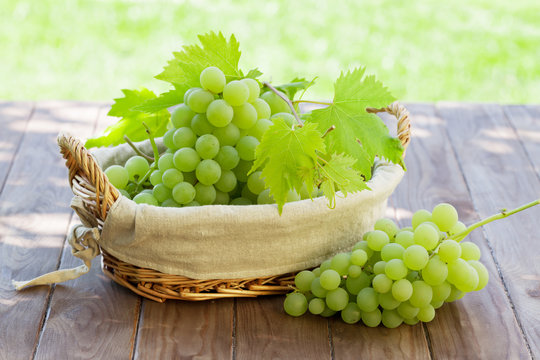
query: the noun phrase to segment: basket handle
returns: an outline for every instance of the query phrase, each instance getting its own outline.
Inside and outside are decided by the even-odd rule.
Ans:
[[[404,149],[403,154],[403,159],[405,156],[405,152],[410,142],[410,137],[411,133],[410,124],[409,111],[402,105],[397,102],[395,102],[384,108],[366,108],[367,113],[373,113],[386,112],[396,117],[397,121],[397,136],[401,143]]]
[[[66,161],[66,166],[69,171],[69,183],[74,194],[81,197],[85,206],[88,210],[98,221],[102,225],[106,218],[110,208],[119,196],[119,192],[110,182],[94,158],[79,139],[69,134],[59,133],[57,140],[61,152]]]

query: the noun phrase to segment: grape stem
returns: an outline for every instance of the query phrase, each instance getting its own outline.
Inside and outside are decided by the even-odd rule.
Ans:
[[[322,136],[322,138],[325,138],[331,131],[335,130],[336,127],[334,126],[336,125],[332,125],[332,126],[328,128]]]
[[[263,82],[263,85],[267,87],[278,96],[287,103],[299,125],[299,126],[303,126],[303,122],[302,121],[299,117],[290,99],[284,95],[275,88],[270,84],[267,82]]]
[[[501,210],[501,212],[493,215],[487,218],[475,223],[471,225],[465,230],[457,234],[451,236],[448,238],[458,242],[462,240],[471,232],[477,228],[484,225],[496,220],[504,218],[529,208],[536,205],[540,204],[540,199],[536,200],[509,211],[505,209]]]
[[[144,126],[149,137],[150,142],[152,146],[154,154],[154,158],[152,159],[153,163],[153,164],[147,172],[137,183],[137,187],[139,188],[146,181],[153,171],[157,169],[158,165],[159,157],[159,152],[150,129],[145,122],[142,122],[143,126]]]
[[[293,101],[294,104],[301,103],[310,103],[314,104],[325,105],[330,106],[334,104],[331,102],[318,101],[308,100],[302,100],[300,99],[298,100]]]
[[[154,158],[151,157],[141,152],[131,140],[127,135],[124,135],[124,139],[129,146],[135,151],[137,155],[144,157],[146,160],[150,161],[154,161]]]

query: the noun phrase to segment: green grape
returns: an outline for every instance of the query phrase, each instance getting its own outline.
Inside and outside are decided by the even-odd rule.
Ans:
[[[124,168],[127,170],[129,176],[129,180],[133,181],[137,181],[141,178],[147,173],[150,168],[148,162],[144,157],[140,156],[134,156],[126,161]]]
[[[386,262],[381,260],[374,264],[373,269],[373,273],[376,275],[385,273]]]
[[[462,242],[460,243],[461,249],[461,257],[465,260],[479,260],[481,255],[481,252],[479,248],[476,244],[466,241],[468,242]]]
[[[312,270],[312,271],[315,275],[316,277],[320,277],[321,272],[320,267],[318,267]]]
[[[156,200],[161,203],[172,196],[172,191],[163,184],[159,184],[155,186],[154,186],[152,191],[153,195]]]
[[[327,269],[322,272],[320,278],[320,283],[323,288],[327,290],[333,290],[337,288],[340,284],[341,280],[341,278],[340,274],[336,271],[332,269]]]
[[[165,200],[161,203],[162,208],[163,207],[181,207],[181,204],[177,203],[174,199],[170,198]]]
[[[448,269],[446,263],[442,261],[437,254],[430,259],[425,267],[422,271],[422,277],[424,281],[428,284],[433,286],[441,284],[445,281],[448,275]]]
[[[476,270],[479,280],[478,284],[474,291],[477,291],[483,289],[487,284],[489,280],[489,274],[485,266],[480,262],[476,260],[467,260],[468,264]]]
[[[317,277],[312,281],[310,290],[316,297],[321,298],[325,298],[327,294],[328,290],[327,290],[321,286],[320,279],[320,277]]]
[[[444,240],[440,245],[438,250],[438,254],[441,260],[447,263],[452,262],[456,260],[461,257],[462,250],[459,243],[453,240]]]
[[[172,111],[171,116],[171,122],[175,128],[189,127],[191,123],[191,120],[195,114],[186,104],[181,104]]]
[[[262,176],[262,172],[261,171],[257,171],[248,176],[247,185],[249,189],[253,194],[257,195],[261,193],[265,188],[265,185],[264,178],[260,177]]]
[[[224,127],[231,123],[234,114],[233,107],[226,102],[226,100],[218,99],[211,102],[206,111],[206,117],[210,124],[218,128]]]
[[[336,314],[336,311],[332,310],[326,306],[325,309],[320,315],[324,317],[330,317]]]
[[[129,193],[130,192],[128,192],[124,189],[119,189],[120,194],[128,198],[129,199],[131,199],[131,197]]]
[[[459,221],[456,222],[456,223],[448,232],[449,235],[455,235],[460,233],[466,230],[467,228],[467,227],[463,222]]]
[[[367,238],[367,241],[369,248],[375,251],[381,251],[384,246],[390,242],[388,235],[384,232],[380,230],[375,230],[371,231]]]
[[[213,203],[215,205],[228,205],[230,201],[229,193],[216,190],[216,198]]]
[[[404,318],[403,322],[406,324],[410,325],[413,326],[411,325],[416,325],[419,321],[416,317],[411,319]]]
[[[399,315],[405,319],[411,319],[416,317],[420,309],[411,305],[408,301],[405,301],[400,304],[397,309],[396,309]]]
[[[369,265],[374,266],[377,262],[381,261],[380,251],[375,251],[372,256],[368,259],[367,265]],[[384,263],[386,263],[385,261]]]
[[[187,127],[183,127],[176,130],[173,135],[173,142],[176,149],[187,147],[193,147],[197,139],[196,135],[191,128]]]
[[[378,220],[377,220],[375,224],[374,225],[374,229],[383,231],[387,234],[390,239],[393,239],[399,230],[398,226],[396,224],[393,220],[386,218],[382,218]]]
[[[212,133],[219,141],[222,146],[233,146],[237,143],[240,138],[240,131],[236,125],[229,123],[227,126],[215,128]]]
[[[216,191],[213,185],[205,185],[201,183],[197,183],[194,188],[195,188],[196,192],[194,199],[196,201],[200,204],[203,205],[208,205],[212,204],[215,200],[216,196]]]
[[[432,217],[432,214],[428,211],[424,209],[420,209],[415,212],[412,217],[412,226],[415,230],[417,226],[427,221],[431,221]]]
[[[417,317],[420,321],[425,322],[429,322],[433,320],[435,316],[435,311],[434,307],[430,304],[428,304],[428,305],[420,309],[417,315]]]
[[[255,149],[259,144],[259,140],[252,136],[245,136],[240,138],[236,146],[236,151],[237,149],[240,159],[246,161],[253,161],[255,158]]]
[[[270,189],[265,189],[258,195],[257,200],[257,204],[273,204],[276,202],[270,194]]]
[[[477,270],[468,263],[462,259],[459,259],[454,262],[448,264],[449,275],[448,277],[450,282],[452,282],[460,291],[465,292],[469,292],[473,291],[478,287],[479,283],[479,276]]]
[[[172,169],[168,169],[163,173],[162,178],[162,184],[168,188],[173,189],[176,185],[184,180],[182,172],[181,172],[174,168],[170,168]]]
[[[387,261],[394,259],[402,259],[402,257],[404,250],[405,250],[403,246],[397,243],[387,243],[381,250],[381,256],[382,260]]]
[[[426,306],[431,302],[433,294],[432,288],[428,284],[421,280],[417,280],[412,283],[413,288],[413,292],[409,300],[410,304],[415,307],[422,308]]]
[[[362,273],[362,269],[360,266],[356,265],[353,264],[348,267],[347,273],[348,277],[354,278],[358,277]]]
[[[439,239],[439,232],[427,223],[423,223],[416,227],[414,231],[414,239],[415,243],[422,246],[427,250],[433,250],[437,246]]]
[[[291,111],[288,105],[285,101],[272,91],[268,91],[261,94],[260,98],[266,102],[269,106],[271,110],[271,114],[274,114],[282,112],[291,113]],[[281,92],[278,93],[282,94],[285,98],[287,96]]]
[[[232,123],[236,125],[239,129],[250,129],[256,124],[257,120],[257,113],[255,108],[249,103],[245,103],[240,106],[234,106],[234,115],[232,121]]]
[[[413,290],[413,289],[412,285],[410,281],[406,279],[401,279],[396,281],[395,281],[392,286],[392,294],[394,298],[398,301],[402,301],[400,302],[406,301],[411,297]]]
[[[368,259],[368,255],[365,250],[361,249],[357,249],[352,251],[350,258],[351,263],[358,266],[364,266],[366,263]]]
[[[194,131],[196,135],[201,136],[205,134],[211,134],[215,129],[215,128],[208,120],[205,114],[196,114],[191,121],[191,127],[193,131]]]
[[[190,183],[184,182],[180,182],[173,187],[172,193],[172,197],[177,203],[182,204],[187,204],[191,202],[195,199],[195,188]]]
[[[420,276],[418,272],[416,271],[410,271],[406,277],[406,279],[410,281],[411,282],[415,281],[420,279]]]
[[[331,268],[331,259],[326,259],[328,260],[323,261],[320,266],[321,272],[323,272]]]
[[[418,226],[423,225],[428,225],[434,228],[439,234],[440,230],[437,224],[436,224],[432,221],[427,221],[423,223]]]
[[[382,317],[381,311],[377,308],[372,311],[368,312],[362,311],[361,317],[362,321],[366,326],[371,327],[376,327],[381,323]]]
[[[331,260],[331,269],[332,269],[339,273],[340,276],[343,276],[347,274],[347,271],[350,264],[350,254],[346,253],[340,253],[335,255],[334,255]]]
[[[426,249],[419,245],[410,245],[403,253],[403,260],[405,264],[409,269],[414,270],[419,270],[423,269],[426,265],[429,259],[429,255]]]
[[[441,308],[444,303],[444,301],[438,301],[432,300],[432,302],[430,303],[433,308],[436,309]]]
[[[445,301],[449,296],[451,292],[452,286],[446,281],[442,283],[443,284],[432,286],[433,295],[432,300],[433,301]]]
[[[296,121],[295,117],[291,114],[287,112],[279,112],[281,113],[276,113],[270,117],[270,119],[274,124],[276,119],[280,119],[284,120],[284,121],[289,128],[292,128]]]
[[[273,123],[270,120],[266,119],[258,119],[254,126],[250,129],[249,130],[249,135],[253,136],[259,140],[259,141],[263,139],[262,138],[264,134],[270,127]]]
[[[286,313],[292,316],[297,317],[303,315],[307,311],[308,305],[306,297],[301,293],[295,292],[287,295],[284,304],[284,309]]]
[[[226,78],[223,72],[219,68],[215,67],[207,67],[201,72],[200,76],[200,80],[201,86],[205,89],[210,91],[216,94],[222,92],[225,86],[226,82]]]
[[[184,182],[187,182],[191,184],[191,185],[195,185],[198,181],[196,177],[195,171],[191,171],[193,172],[185,172],[183,173],[184,177]]]
[[[344,309],[347,305],[349,301],[349,296],[345,289],[338,287],[328,291],[326,297],[326,303],[328,307],[332,310],[336,311],[340,311]],[[324,273],[321,276],[321,282],[323,277]]]
[[[183,102],[187,107],[187,101],[189,97],[189,96],[192,92],[199,89],[202,89],[198,87],[194,87],[189,89],[184,93]]]
[[[379,305],[378,296],[374,289],[370,287],[366,287],[361,289],[357,295],[357,304],[361,311],[366,312],[371,312],[377,309]]]
[[[384,274],[378,274],[373,278],[372,282],[372,286],[375,291],[379,293],[385,293],[391,290],[393,282],[393,281]]]
[[[133,201],[138,204],[147,204],[151,205],[158,206],[158,202],[155,198],[151,193],[143,192],[140,193],[133,197]]]
[[[162,172],[159,170],[155,170],[151,173],[150,178],[150,183],[155,186],[161,183],[162,183]]]
[[[176,146],[174,145],[173,138],[176,128],[172,128],[165,133],[163,137],[163,142],[166,147],[171,150],[177,150]]]
[[[366,240],[361,240],[355,244],[352,250],[356,250],[360,249],[365,251],[369,259],[371,258],[374,252],[374,251],[370,249],[368,244]]]
[[[293,190],[289,190],[286,197],[286,202],[292,202],[299,201],[301,200],[301,196],[297,192]]]
[[[412,232],[415,230],[411,227],[413,226],[407,226],[409,227],[404,227],[399,230],[398,233],[399,234],[400,232],[409,231],[407,232]]]
[[[236,167],[232,169],[236,176],[239,182],[243,182],[243,183],[247,182],[248,177],[247,174],[253,166],[253,162],[251,161],[247,161],[240,159],[237,166]]]
[[[458,219],[458,214],[455,208],[450,204],[446,203],[442,203],[435,206],[432,212],[432,221],[438,226],[441,231],[449,231],[457,223]]]
[[[201,160],[197,152],[192,148],[183,148],[176,151],[173,157],[173,165],[179,170],[183,172],[191,172],[195,171]]]
[[[450,293],[449,295],[445,301],[446,302],[453,302],[463,297],[465,293],[459,290],[454,286],[452,284]]]
[[[234,199],[230,202],[230,205],[251,205],[254,203],[249,199],[241,197],[239,197]]]
[[[248,88],[249,90],[249,95],[247,101],[251,103],[258,99],[260,92],[260,87],[259,83],[255,80],[251,78],[245,78],[239,81],[243,82]]]
[[[149,194],[153,196],[153,193],[151,189],[144,189],[139,193],[144,193]]]
[[[345,284],[346,288],[348,292],[354,295],[357,295],[362,289],[367,287],[371,285],[372,277],[365,272],[363,272],[357,277],[347,277]]]
[[[271,115],[271,111],[270,107],[267,102],[262,99],[258,98],[251,102],[251,103],[256,110],[257,111],[258,119],[269,119]]]
[[[120,190],[125,188],[128,183],[130,177],[128,171],[123,167],[119,165],[113,165],[108,167],[105,171],[105,175],[106,175],[110,183],[116,188]]]
[[[217,154],[214,159],[221,167],[224,170],[231,170],[235,168],[238,164],[240,160],[237,150],[234,147],[226,145],[228,146],[222,146],[219,150]]]
[[[397,280],[405,278],[408,272],[408,268],[407,267],[401,259],[390,259],[392,260],[388,261],[385,267],[385,273],[387,277],[393,280]]]
[[[221,175],[221,168],[217,162],[213,160],[207,159],[202,161],[197,165],[196,172],[196,176],[200,183],[207,185],[212,185],[216,183],[220,179]]]
[[[346,305],[346,306],[341,312],[341,317],[344,322],[348,324],[354,324],[361,320],[361,312],[356,303],[351,302]]]
[[[160,156],[158,162],[158,168],[161,172],[162,174],[167,170],[173,168],[174,168],[174,155],[170,153],[165,153]]]
[[[385,327],[390,328],[396,328],[403,323],[403,319],[396,310],[392,310],[384,309],[382,313],[382,322]]]
[[[237,180],[235,175],[234,174],[231,170],[222,170],[221,176],[217,182],[215,184],[215,188],[223,192],[229,192],[234,190],[237,184]]]
[[[242,188],[241,192],[241,196],[250,200],[252,203],[257,201],[257,195],[251,192],[248,187],[246,183]]]
[[[248,99],[250,94],[248,86],[243,82],[238,80],[234,80],[225,85],[223,92],[223,97],[230,105],[235,106],[239,106],[245,103]]]
[[[220,149],[220,145],[218,139],[214,135],[206,134],[201,136],[197,139],[195,144],[195,148],[197,152],[201,158],[206,160],[208,159],[212,159],[216,156]]]
[[[397,308],[400,304],[400,302],[394,298],[391,292],[389,291],[390,292],[383,293],[379,293],[378,296],[378,300],[380,304],[380,305],[383,309],[392,310]]]
[[[304,270],[300,272],[295,276],[295,285],[297,289],[303,292],[305,292],[310,291],[312,282],[315,278],[315,276],[312,271],[306,270]]]
[[[214,97],[212,93],[206,90],[198,89],[191,92],[187,100],[187,104],[191,110],[192,110],[196,113],[205,113],[208,107],[213,100],[214,102]]]
[[[324,310],[326,306],[325,300],[324,300],[320,298],[312,298],[314,299],[310,300],[308,308],[311,314],[317,315],[321,314]]]

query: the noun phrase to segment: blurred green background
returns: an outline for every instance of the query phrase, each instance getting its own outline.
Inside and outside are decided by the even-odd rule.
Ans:
[[[120,89],[145,86],[160,93],[169,87],[153,78],[182,45],[196,42],[196,34],[214,30],[236,35],[241,45],[243,70],[258,66],[264,73],[263,78],[278,83],[287,82],[297,75],[311,79],[319,75],[318,84],[310,90],[310,98],[331,98],[332,84],[340,71],[363,65],[385,83],[399,99],[409,101],[451,100],[514,103],[539,103],[540,95],[540,0],[507,1],[503,0],[407,1],[341,1],[329,0],[307,1],[250,1],[100,0],[0,0],[0,99],[57,99],[110,100],[121,95]]]

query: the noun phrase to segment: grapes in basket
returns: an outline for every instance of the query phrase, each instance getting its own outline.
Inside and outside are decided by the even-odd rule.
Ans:
[[[413,325],[420,321],[427,322],[434,320],[436,310],[446,302],[452,302],[463,297],[466,293],[483,289],[489,280],[488,271],[480,261],[480,249],[474,243],[462,240],[475,226],[467,228],[458,218],[457,212],[451,204],[441,203],[430,212],[426,210],[416,211],[412,218],[412,226],[400,229],[392,220],[384,218],[377,221],[373,230],[364,234],[362,240],[355,244],[350,252],[340,253],[325,261],[317,269],[300,271],[295,278],[296,291],[287,295],[284,304],[285,311],[291,316],[299,316],[308,311],[315,315],[331,316],[339,312],[343,321],[350,324],[361,322],[367,326],[374,327],[382,323],[385,327],[394,328],[404,323]]]

